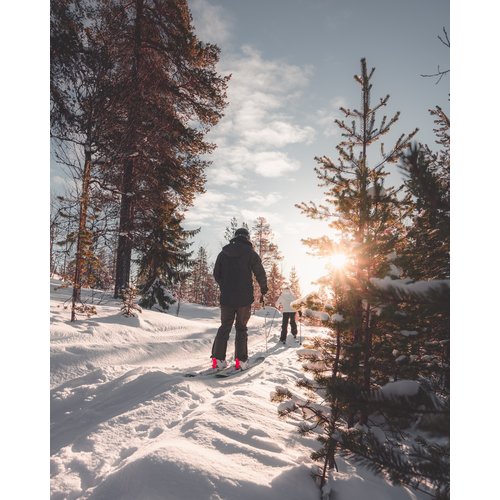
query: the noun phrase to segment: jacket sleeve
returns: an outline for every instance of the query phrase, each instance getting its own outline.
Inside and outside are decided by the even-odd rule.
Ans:
[[[219,253],[216,260],[214,267],[213,274],[215,280],[220,287],[222,277],[221,262],[222,258],[221,257],[222,253]]]
[[[255,251],[252,256],[251,264],[252,270],[255,276],[260,288],[262,294],[264,295],[268,292],[267,282],[267,278],[266,273],[259,256]]]

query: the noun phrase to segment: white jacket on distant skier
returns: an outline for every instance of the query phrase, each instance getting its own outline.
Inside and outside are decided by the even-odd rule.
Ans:
[[[291,302],[295,301],[297,298],[291,291],[289,288],[285,288],[280,296],[277,301],[277,305],[282,307],[282,312],[289,313],[291,313],[296,312],[291,305]]]

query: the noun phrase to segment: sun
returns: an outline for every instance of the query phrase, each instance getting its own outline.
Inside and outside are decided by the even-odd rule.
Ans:
[[[336,254],[332,254],[329,258],[329,264],[336,269],[340,269],[344,267],[347,263],[348,259],[346,255],[343,253],[334,253]]]

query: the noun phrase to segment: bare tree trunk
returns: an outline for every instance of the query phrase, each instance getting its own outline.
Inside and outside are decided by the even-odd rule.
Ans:
[[[77,239],[77,247],[75,261],[75,271],[73,285],[71,317],[71,321],[76,321],[76,302],[80,301],[81,289],[81,276],[84,259],[84,255],[88,239],[86,233],[87,212],[89,197],[89,191],[91,172],[91,152],[90,147],[87,143],[85,146],[85,159],[80,206],[79,227]]]
[[[116,258],[116,267],[115,290],[114,297],[117,298],[121,295],[121,290],[129,285],[130,279],[130,270],[132,250],[133,214],[133,202],[132,198],[133,182],[133,158],[126,159],[123,176],[122,193],[123,191],[121,202],[118,242]]]
[[[132,96],[128,119],[127,145],[129,154],[125,161],[122,182],[122,190],[118,244],[116,260],[116,268],[114,297],[118,298],[121,294],[121,290],[129,285],[130,279],[130,273],[133,244],[134,216],[134,159],[136,155],[136,140],[137,114],[141,50],[141,22],[143,14],[143,0],[135,0],[136,12],[134,46],[134,54],[132,68]]]
[[[54,253],[54,243],[56,238],[58,221],[58,211],[55,216],[51,218],[50,229],[50,278],[54,275],[56,271],[56,261]]]

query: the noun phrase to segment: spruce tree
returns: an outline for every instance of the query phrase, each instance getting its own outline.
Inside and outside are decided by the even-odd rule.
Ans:
[[[289,276],[289,286],[293,294],[298,298],[300,298],[302,294],[301,293],[301,289],[299,279],[296,271],[296,267],[292,266]]]
[[[178,283],[186,277],[192,265],[191,257],[193,252],[189,249],[192,244],[190,240],[200,230],[183,230],[182,225],[183,215],[176,208],[165,201],[161,206],[157,207],[150,218],[143,221],[141,226],[144,236],[140,239],[141,243],[137,249],[139,256],[138,260],[139,266],[138,280],[141,297],[140,306],[147,308],[154,308],[164,311],[168,310],[169,306],[175,302],[175,290]]]
[[[314,457],[322,460],[321,487],[325,483],[328,470],[334,466],[336,452],[340,445],[341,426],[347,431],[355,426],[367,426],[370,407],[363,394],[370,393],[378,376],[376,358],[379,350],[384,350],[385,325],[380,321],[378,305],[370,302],[371,278],[385,278],[391,269],[391,258],[402,230],[404,213],[397,196],[399,190],[384,185],[388,165],[396,162],[418,130],[400,136],[388,150],[381,141],[398,119],[399,111],[389,119],[385,115],[377,122],[378,113],[389,103],[388,95],[372,105],[372,80],[374,68],[368,71],[366,61],[361,59],[361,74],[354,77],[361,89],[361,110],[340,108],[346,118],[335,120],[344,139],[337,145],[338,161],[325,156],[315,158],[320,165],[315,170],[326,195],[326,203],[319,206],[312,202],[297,205],[308,217],[326,220],[341,235],[337,242],[328,237],[304,240],[319,255],[326,255],[340,251],[349,256],[348,265],[342,270],[333,270],[321,282],[329,285],[333,293],[333,304],[320,302],[309,305],[309,309],[323,309],[319,317],[332,330],[328,340],[317,340],[314,346],[319,354],[313,355],[312,364],[315,368],[315,384],[325,391],[326,405],[325,416],[321,417],[324,433],[321,438],[322,446]],[[378,153],[373,150],[379,144]]]
[[[274,236],[270,225],[264,217],[260,216],[255,221],[251,231],[251,239],[255,250],[261,259],[264,268],[268,277],[270,276],[273,265],[278,263],[283,258],[279,251],[278,247],[273,241]],[[254,276],[253,278],[253,285],[255,296],[255,301],[256,307],[260,307],[260,289]],[[270,302],[268,297],[268,302]]]
[[[277,301],[282,291],[284,285],[285,279],[280,270],[278,266],[277,262],[273,262],[269,273],[267,277],[268,291],[266,298],[266,302],[271,305],[275,307],[277,306]]]
[[[270,225],[264,217],[257,217],[251,231],[251,238],[255,251],[257,252],[261,259],[264,268],[269,274],[273,263],[281,260],[282,258],[277,246],[273,241],[274,236]]]
[[[450,228],[450,119],[439,106],[429,111],[435,118],[436,143],[441,147],[436,153],[427,145],[416,144],[401,156],[399,167],[404,177],[404,183],[408,196],[408,216],[412,222],[405,227],[405,243],[398,251],[398,265],[404,269],[406,273],[416,279],[449,279],[450,243],[449,245]]]
[[[246,222],[243,222],[240,226],[236,217],[232,217],[230,221],[230,225],[225,228],[224,238],[228,243],[234,236],[236,230],[241,227],[245,228],[249,230],[248,226]]]
[[[188,279],[188,297],[191,302],[207,306],[213,306],[217,305],[218,288],[212,273],[213,265],[210,265],[208,261],[208,254],[205,248],[201,246],[198,251],[193,264],[192,270]]]
[[[390,267],[389,255],[393,252],[402,223],[402,216],[395,188],[384,186],[384,179],[388,174],[385,166],[396,162],[417,131],[400,135],[393,146],[387,150],[381,140],[399,118],[399,111],[389,119],[385,115],[377,124],[377,113],[389,102],[389,94],[372,106],[371,92],[374,68],[368,71],[365,59],[361,59],[361,74],[354,77],[361,90],[361,110],[340,108],[346,119],[335,121],[341,131],[343,139],[336,148],[339,156],[336,162],[325,156],[315,158],[320,166],[315,169],[321,186],[325,188],[326,204],[319,206],[313,203],[297,205],[308,217],[324,219],[341,234],[341,242],[336,244],[328,237],[305,240],[307,244],[319,253],[327,254],[339,248],[349,256],[350,264],[342,283],[332,277],[332,285],[335,291],[345,295],[344,307],[348,307],[351,332],[351,343],[344,348],[349,349],[352,362],[350,377],[361,389],[369,391],[371,386],[371,371],[373,343],[377,341],[377,320],[374,307],[364,297],[370,277],[385,277]],[[365,423],[367,417],[366,412],[356,415],[352,412],[349,418],[349,425],[353,425],[358,417]],[[380,149],[378,154],[374,154],[373,149],[378,144]]]

